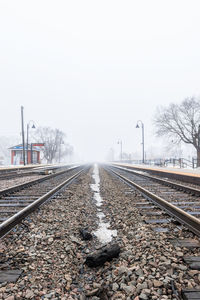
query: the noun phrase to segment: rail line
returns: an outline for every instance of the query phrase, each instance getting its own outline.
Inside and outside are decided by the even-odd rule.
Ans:
[[[65,187],[71,183],[82,173],[85,168],[86,167],[76,166],[65,170],[51,175],[47,175],[41,178],[0,191],[0,223],[0,237],[4,236],[7,233],[17,224],[24,218],[34,210]]]
[[[39,174],[47,174],[53,172],[55,172],[60,169],[66,169],[70,167],[70,165],[46,165],[44,166],[34,166],[17,168],[13,169],[13,168],[2,169],[2,171],[0,168],[0,180],[7,180],[15,178],[23,177],[28,176]]]
[[[164,169],[149,168],[142,166],[137,166],[128,164],[118,163],[113,163],[113,166],[118,166],[126,168],[132,170],[148,173],[151,175],[167,178],[178,181],[189,183],[193,185],[200,185],[200,176],[197,175],[199,174],[192,174],[184,172],[181,172],[181,173],[174,170],[168,171],[170,170]]]
[[[183,185],[174,183],[170,181],[149,176],[150,175],[145,175],[138,172],[115,166],[110,166],[105,169],[110,172],[122,180],[126,183],[131,187],[137,190],[152,204],[157,206],[166,212],[172,217],[176,219],[181,223],[185,225],[193,232],[200,237],[200,201],[199,197],[200,193],[200,190],[196,189]],[[154,206],[149,206],[150,210],[154,208]],[[146,208],[148,209],[148,205]]]

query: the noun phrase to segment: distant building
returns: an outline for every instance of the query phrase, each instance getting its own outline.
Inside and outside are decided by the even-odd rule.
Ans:
[[[28,147],[28,163],[27,160],[27,145],[25,145],[25,162],[29,164],[36,164],[40,163],[40,156],[41,146],[44,146],[44,144],[29,144]],[[22,144],[20,144],[9,148],[10,151],[11,149],[11,164],[13,165],[17,165],[24,164],[23,157],[23,148]]]

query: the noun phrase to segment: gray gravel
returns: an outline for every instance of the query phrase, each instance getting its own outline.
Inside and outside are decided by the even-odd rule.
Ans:
[[[23,270],[23,274],[16,283],[1,283],[0,288],[0,299],[38,299],[91,299],[95,300],[102,299],[145,299],[173,299],[170,282],[173,278],[179,291],[183,288],[200,288],[200,271],[191,272],[183,261],[183,255],[194,255],[193,250],[185,248],[175,247],[170,243],[169,238],[183,237],[194,237],[192,233],[182,230],[176,232],[172,230],[168,233],[156,233],[152,231],[151,225],[143,223],[143,219],[132,203],[142,200],[141,196],[136,193],[125,193],[129,188],[118,180],[110,177],[105,171],[101,170],[101,195],[103,199],[102,211],[111,225],[111,229],[116,229],[118,234],[112,242],[118,242],[121,248],[121,253],[119,257],[101,267],[91,269],[84,264],[86,256],[96,249],[101,249],[102,245],[95,236],[92,241],[82,241],[78,229],[87,227],[91,232],[98,228],[97,208],[90,189],[92,169],[87,175],[83,175],[63,193],[50,201],[30,216],[20,225],[0,242],[1,270],[10,268]],[[195,255],[200,255],[197,249]],[[171,229],[176,228],[172,223]]]
[[[7,188],[17,185],[25,183],[33,180],[38,179],[42,177],[42,175],[32,175],[30,176],[26,176],[17,178],[13,178],[8,180],[0,180],[0,191]]]

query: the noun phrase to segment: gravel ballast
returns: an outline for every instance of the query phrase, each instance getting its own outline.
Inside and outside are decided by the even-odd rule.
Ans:
[[[169,233],[154,233],[150,224],[145,224],[143,218],[132,203],[142,200],[141,196],[137,192],[129,193],[129,187],[111,176],[104,170],[100,169],[101,184],[100,189],[102,200],[101,210],[105,216],[105,222],[110,222],[110,229],[117,231],[117,235],[109,244],[117,244],[121,247],[119,256],[99,267],[91,268],[85,264],[86,257],[96,251],[101,251],[104,245],[97,238],[94,234],[99,225],[98,210],[90,184],[94,183],[92,177],[93,167],[89,172],[80,176],[77,180],[64,191],[28,217],[4,238],[0,242],[1,270],[18,269],[24,271],[15,283],[0,283],[0,298],[9,300],[18,299],[82,299],[91,299],[95,300],[102,299],[145,299],[175,299],[172,294],[171,280],[174,280],[175,286],[179,291],[183,288],[200,288],[200,271],[192,272],[183,261],[183,255],[200,255],[198,249],[190,249],[174,246],[168,239],[183,238],[197,238],[191,233],[186,230],[179,230],[174,232],[175,225],[171,224]],[[94,235],[92,240],[82,240],[80,232],[84,228]]]

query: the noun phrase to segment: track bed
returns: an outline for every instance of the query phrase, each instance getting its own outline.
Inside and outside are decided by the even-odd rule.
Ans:
[[[0,298],[5,299],[12,296],[16,298],[9,299],[91,299],[95,300],[102,299],[177,299],[175,295],[176,291],[181,293],[182,289],[200,289],[200,271],[193,271],[184,260],[184,256],[200,256],[199,246],[191,247],[175,243],[179,240],[191,239],[198,244],[200,240],[185,227],[170,222],[170,230],[166,232],[160,232],[154,231],[154,224],[145,223],[145,217],[135,203],[146,201],[138,192],[134,192],[124,183],[113,177],[105,169],[100,169],[100,192],[102,199],[101,206],[97,206],[97,202],[94,197],[94,192],[91,188],[91,184],[94,184],[93,167],[87,173],[83,173],[75,182],[29,216],[0,242],[1,271],[6,269],[23,271],[15,283],[1,283],[0,288]],[[85,265],[86,256],[95,250],[100,249],[103,245],[94,234],[99,226],[99,219],[98,212],[99,208],[105,216],[104,221],[110,223],[110,230],[117,230],[117,234],[109,244],[118,243],[121,250],[119,257],[99,267],[91,268]],[[82,241],[79,230],[86,227],[93,235],[93,239],[89,241]],[[173,281],[175,288],[174,292],[172,283]]]

